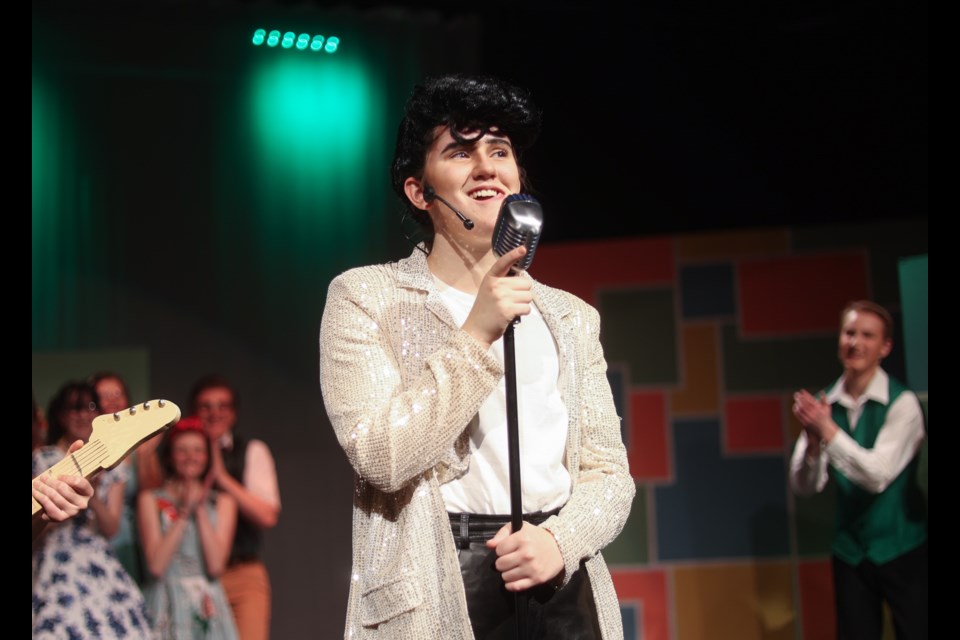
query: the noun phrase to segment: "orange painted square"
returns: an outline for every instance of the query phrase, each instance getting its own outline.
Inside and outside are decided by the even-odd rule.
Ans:
[[[740,308],[740,330],[743,337],[831,331],[838,331],[840,310],[850,301],[869,297],[867,255],[863,252],[806,256],[789,256],[770,259],[744,260],[737,267]]]
[[[727,398],[724,409],[724,442],[726,453],[782,452],[784,446],[783,423],[784,415],[781,395],[773,396]]]
[[[714,563],[677,567],[673,572],[672,593],[676,626],[676,640],[795,640],[797,621],[792,567],[787,562],[765,561],[736,564]]]
[[[641,602],[642,619],[636,627],[641,631],[640,637],[646,640],[667,640],[671,639],[667,603],[667,582],[665,572],[656,570],[649,571],[618,569],[610,571],[619,602]]]
[[[664,392],[630,392],[630,443],[628,454],[631,474],[637,481],[668,480],[671,474],[667,443],[667,422]]]
[[[687,415],[718,414],[720,404],[720,390],[717,340],[715,327],[711,325],[684,325],[682,329],[682,351],[683,357],[681,379],[683,384],[681,388],[671,394],[671,406],[674,415]]]

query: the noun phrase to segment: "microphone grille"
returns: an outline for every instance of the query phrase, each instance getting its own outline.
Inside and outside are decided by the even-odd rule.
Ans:
[[[531,265],[542,230],[543,217],[541,205],[535,198],[526,194],[514,194],[507,197],[501,207],[494,231],[492,242],[494,252],[501,256],[522,245],[527,247],[527,254],[513,266],[519,270],[527,270]]]

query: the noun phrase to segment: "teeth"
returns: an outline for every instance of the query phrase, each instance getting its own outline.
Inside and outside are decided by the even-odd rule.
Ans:
[[[493,189],[482,189],[472,193],[471,197],[475,199],[486,197],[494,197],[499,193]]]

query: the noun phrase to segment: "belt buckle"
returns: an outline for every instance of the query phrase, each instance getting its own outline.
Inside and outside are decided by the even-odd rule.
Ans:
[[[469,528],[469,514],[464,512],[460,514],[460,536],[459,540],[461,549],[469,549],[470,545]]]

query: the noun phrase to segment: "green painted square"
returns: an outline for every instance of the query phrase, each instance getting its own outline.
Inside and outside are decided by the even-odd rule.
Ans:
[[[626,364],[629,368],[631,385],[676,385],[678,381],[678,367],[675,295],[673,290],[618,290],[599,292],[598,305],[601,316],[601,338],[607,362]]]
[[[649,563],[649,525],[647,515],[647,491],[645,485],[638,485],[629,516],[625,525],[618,537],[603,550],[603,555],[608,565],[633,565]]]
[[[841,368],[837,358],[837,336],[808,338],[798,337],[774,339],[756,339],[744,340],[739,337],[735,326],[727,325],[722,330],[725,390],[735,392],[780,391],[792,392],[801,388],[816,391],[835,381],[830,372],[840,375]]]

